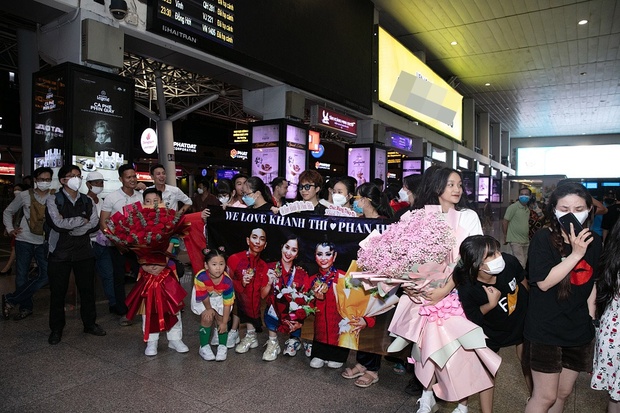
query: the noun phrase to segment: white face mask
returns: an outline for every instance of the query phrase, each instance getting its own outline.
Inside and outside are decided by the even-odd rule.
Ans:
[[[222,196],[218,197],[219,202],[224,205],[228,203],[230,199],[230,197],[226,196]]]
[[[67,185],[70,189],[74,191],[78,191],[81,186],[82,182],[81,178],[76,177],[72,177],[67,181]]]
[[[36,182],[36,185],[38,189],[42,191],[46,191],[50,189],[51,186],[51,182]]]
[[[101,193],[103,191],[103,187],[97,186],[92,186],[91,191],[92,192],[97,195]]]
[[[580,211],[582,212],[577,212],[573,213],[574,215],[581,224],[585,222],[589,215],[589,211]],[[569,213],[570,212],[563,212],[555,210],[554,212],[556,217],[558,220],[565,215]]]
[[[408,192],[403,188],[401,188],[398,193],[400,201],[407,202],[409,201]]]
[[[342,206],[346,204],[347,202],[347,197],[341,194],[335,193],[332,196],[332,198],[334,205],[338,206]]]
[[[486,266],[489,268],[488,270],[482,269],[485,273],[492,275],[496,275],[500,273],[504,270],[505,266],[505,262],[502,256],[500,254],[500,256],[490,261],[486,262]]]
[[[203,194],[204,190],[201,188],[197,188],[197,193],[201,195]]]

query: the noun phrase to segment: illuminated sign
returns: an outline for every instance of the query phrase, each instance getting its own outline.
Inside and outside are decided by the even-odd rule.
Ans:
[[[15,175],[15,165],[13,164],[4,163],[0,163],[0,175]]]
[[[315,164],[315,168],[317,169],[330,170],[331,168],[331,164],[327,163],[318,162],[318,160]]]
[[[176,151],[183,152],[196,153],[197,151],[197,144],[186,143],[180,142],[174,142],[174,150]]]
[[[379,101],[459,141],[462,139],[462,96],[394,38],[381,28],[379,28]]]
[[[151,177],[150,173],[146,172],[140,172],[136,171],[136,176],[138,181],[153,181],[152,177]]]
[[[143,132],[141,136],[140,142],[142,150],[147,154],[151,154],[155,152],[157,148],[157,136],[156,131],[151,128],[146,128]]]
[[[440,162],[444,162],[444,164],[447,160],[447,153],[445,150],[432,147],[432,151],[431,158]]]
[[[247,160],[248,158],[248,151],[240,151],[236,149],[232,149],[230,152],[230,157],[234,159]]]
[[[308,149],[311,151],[317,151],[319,150],[320,138],[320,132],[316,131],[309,131],[309,142]]]
[[[413,141],[411,138],[398,134],[394,132],[389,132],[389,138],[390,146],[400,149],[408,151],[412,151]]]
[[[356,136],[357,132],[357,121],[356,119],[318,105],[311,106],[311,113],[310,126],[319,126],[351,135]]]
[[[469,160],[465,158],[459,156],[458,159],[458,164],[459,168],[465,169],[469,169]]]
[[[249,129],[239,129],[233,131],[233,143],[236,144],[242,144],[249,143]]]

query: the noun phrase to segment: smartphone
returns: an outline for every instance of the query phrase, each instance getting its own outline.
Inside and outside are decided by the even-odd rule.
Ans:
[[[570,224],[573,223],[573,228],[575,235],[579,235],[579,234],[584,228],[578,220],[573,213],[568,213],[563,216],[559,218],[559,224],[563,227],[567,234],[570,234]]]

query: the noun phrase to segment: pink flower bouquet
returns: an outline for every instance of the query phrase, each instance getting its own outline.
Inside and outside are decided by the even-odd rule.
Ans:
[[[442,284],[450,273],[445,264],[446,257],[451,253],[456,241],[452,227],[436,208],[425,208],[408,212],[402,216],[401,220],[391,225],[381,234],[374,232],[361,243],[358,255],[357,264],[364,271],[351,274],[356,278],[364,278],[371,287],[381,283],[390,284],[403,283],[421,290],[436,287]]]

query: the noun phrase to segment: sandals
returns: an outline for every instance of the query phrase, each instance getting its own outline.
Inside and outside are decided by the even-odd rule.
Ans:
[[[353,383],[358,387],[362,388],[366,388],[371,386],[379,381],[378,373],[373,371],[366,370],[366,372]]]
[[[352,368],[346,368],[341,374],[343,378],[348,379],[354,379],[362,376],[368,371],[365,367],[358,363]]]

